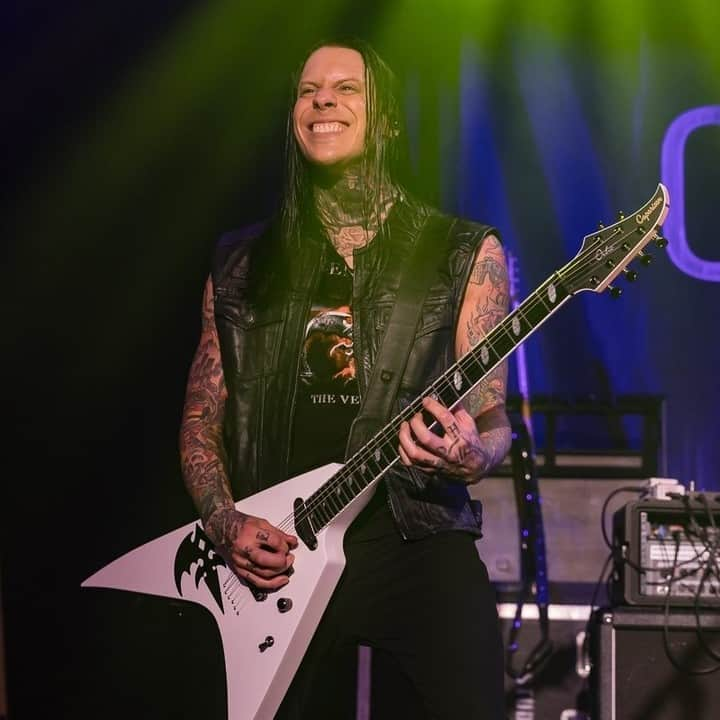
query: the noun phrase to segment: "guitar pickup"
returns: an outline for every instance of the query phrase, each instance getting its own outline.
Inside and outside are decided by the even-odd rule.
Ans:
[[[315,550],[318,545],[317,539],[314,533],[305,504],[302,498],[296,498],[294,502],[294,510],[295,530],[300,538],[310,550]]]

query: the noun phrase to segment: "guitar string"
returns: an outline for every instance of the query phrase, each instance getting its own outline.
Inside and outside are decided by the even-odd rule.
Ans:
[[[598,259],[585,256],[592,255],[592,251],[610,239],[598,235],[582,253],[582,257],[573,259],[565,266],[554,273],[523,303],[500,324],[491,330],[483,341],[469,351],[427,388],[425,392],[385,426],[333,476],[307,500],[302,511],[288,515],[278,526],[281,530],[297,525],[297,519],[304,521],[323,506],[326,514],[330,498],[337,494],[346,482],[352,493],[352,482],[360,486],[360,490],[336,511],[330,503],[330,517],[318,530],[325,526],[350,502],[395,464],[399,458],[397,453],[389,462],[381,450],[370,450],[368,446],[383,446],[397,435],[399,424],[422,409],[422,398],[429,395],[437,386],[440,391],[452,389],[454,383],[448,378],[458,371],[464,375],[462,365],[479,364],[485,371],[483,376],[490,372],[572,295],[563,285],[582,276],[590,266],[598,265]],[[487,363],[478,362],[476,355],[479,348],[494,344],[505,334],[514,345],[491,366]],[[509,334],[507,319],[519,316],[525,323],[532,312],[542,306],[548,314],[532,326],[530,332],[515,338]],[[354,473],[373,460],[377,463],[381,462],[375,456],[379,453],[386,464],[370,481],[362,485]],[[559,303],[554,303],[549,309],[541,291],[547,290],[556,278],[567,294]],[[656,231],[659,223],[654,222],[649,229],[643,228],[643,239]],[[639,230],[633,227],[633,231],[621,236],[620,242],[624,242]],[[481,381],[482,377],[456,400],[455,405],[476,385]],[[620,226],[615,230],[622,234],[624,229]],[[494,331],[499,338],[492,338]],[[458,391],[452,390],[453,394],[458,396]],[[436,421],[430,427],[436,426]],[[497,357],[493,348],[492,353]]]

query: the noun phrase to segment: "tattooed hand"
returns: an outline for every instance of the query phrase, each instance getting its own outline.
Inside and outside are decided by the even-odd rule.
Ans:
[[[488,450],[471,415],[461,406],[453,412],[434,399],[428,397],[423,399],[423,406],[440,424],[444,430],[444,436],[440,437],[429,429],[419,412],[408,422],[402,422],[399,434],[400,441],[399,452],[402,462],[407,466],[413,466],[425,472],[439,472],[465,482],[472,482],[480,479],[490,468],[493,456]]]
[[[233,509],[221,509],[214,513],[208,520],[205,527],[206,532],[233,571],[241,578],[264,590],[276,590],[288,583],[294,556],[290,551],[298,546],[297,538],[278,529],[263,519],[241,513]]]

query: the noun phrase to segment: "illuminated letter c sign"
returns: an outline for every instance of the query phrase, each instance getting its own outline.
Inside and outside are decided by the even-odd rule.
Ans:
[[[664,224],[664,233],[670,241],[667,248],[669,255],[676,266],[688,275],[705,281],[720,282],[720,262],[705,260],[697,256],[690,248],[687,242],[685,215],[684,149],[688,136],[698,128],[710,125],[720,125],[720,105],[697,108],[686,112],[676,118],[667,129],[662,146],[661,169],[662,180],[669,190],[672,208]]]

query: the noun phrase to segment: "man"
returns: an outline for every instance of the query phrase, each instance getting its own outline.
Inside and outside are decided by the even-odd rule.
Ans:
[[[404,269],[429,217],[439,214],[411,197],[396,179],[394,157],[402,138],[397,100],[391,90],[392,74],[372,49],[355,42],[318,46],[305,60],[294,87],[295,96],[288,123],[286,188],[281,217],[254,233],[234,233],[222,238],[204,295],[201,339],[190,370],[181,433],[181,458],[185,482],[211,539],[240,578],[269,593],[290,582],[297,539],[262,519],[236,512],[235,501],[311,468],[344,459],[353,421],[362,403]],[[502,718],[502,652],[493,591],[473,541],[480,535],[480,516],[465,486],[480,479],[505,457],[511,440],[504,404],[507,369],[501,364],[452,411],[430,397],[423,401],[425,411],[401,426],[398,451],[402,462],[383,477],[372,500],[345,534],[346,569],[281,709],[280,717],[353,718],[353,689],[340,669],[359,641],[389,653],[413,685],[428,718]],[[449,365],[475,345],[506,313],[508,298],[504,254],[493,229],[463,220],[450,226],[438,269],[425,296],[420,323],[396,401],[403,408]],[[442,435],[428,429],[428,415],[438,420]]]

